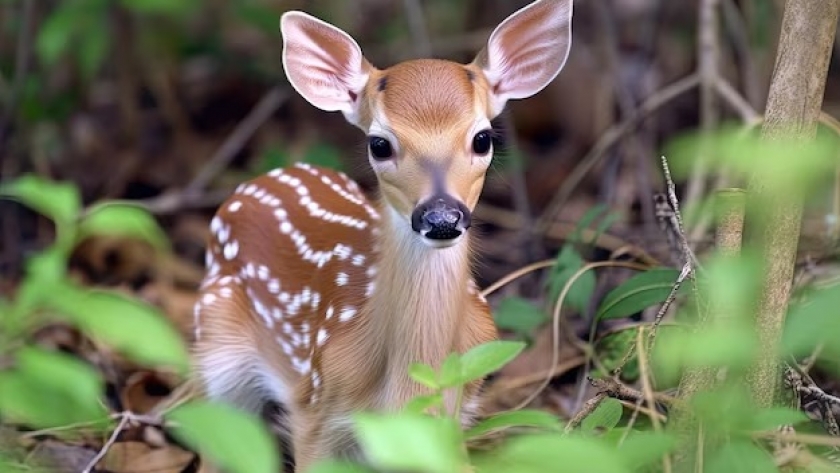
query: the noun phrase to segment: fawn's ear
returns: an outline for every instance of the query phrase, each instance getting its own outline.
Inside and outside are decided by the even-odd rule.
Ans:
[[[509,16],[493,32],[486,46],[475,59],[474,63],[483,70],[490,84],[494,115],[500,113],[508,100],[530,97],[540,91],[554,79],[566,63],[571,44],[572,0],[537,0]]]
[[[342,30],[321,20],[299,11],[291,11],[281,15],[280,26],[283,42],[282,62],[290,83],[300,95],[317,108],[327,111],[341,111],[351,123],[358,124],[359,99],[369,77],[372,66],[364,57],[356,41]]]

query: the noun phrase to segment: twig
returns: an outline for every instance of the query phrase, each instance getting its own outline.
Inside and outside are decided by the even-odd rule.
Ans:
[[[693,270],[690,263],[686,263],[672,287],[671,291],[666,299],[656,314],[652,328],[649,333],[647,342],[649,351],[653,349],[659,326],[664,317],[667,313],[671,305],[675,301],[678,291],[683,283],[691,274]]]
[[[409,27],[409,31],[411,36],[414,50],[418,57],[429,57],[432,53],[432,47],[425,19],[425,15],[419,0],[404,0],[403,3]]]
[[[212,207],[218,205],[231,193],[229,189],[206,192],[205,189],[218,173],[222,171],[257,131],[282,105],[289,98],[289,91],[275,86],[265,94],[249,113],[238,125],[206,163],[201,170],[183,190],[169,192],[153,198],[142,200],[137,202],[151,212],[157,214],[168,214],[188,208]]]
[[[519,246],[525,249],[523,262],[531,261],[544,257],[541,245],[536,236],[530,202],[528,196],[524,162],[525,156],[519,142],[513,121],[511,112],[508,110],[502,114],[501,120],[506,131],[505,139],[509,155],[512,159],[508,168],[508,173],[512,180],[511,184],[514,207],[524,223],[519,229],[518,236],[519,240]]]
[[[816,445],[834,447],[840,447],[840,438],[822,435],[780,432],[775,431],[756,432],[752,434],[753,438],[760,439],[772,439],[782,441],[800,443],[810,445]]]
[[[4,150],[8,132],[11,128],[19,101],[23,91],[29,70],[30,56],[32,41],[32,34],[34,30],[32,23],[35,0],[24,0],[21,6],[18,41],[16,46],[15,73],[12,88],[5,106],[5,110],[0,118],[0,170],[2,170],[3,159],[7,154]]]
[[[119,436],[128,424],[131,418],[130,416],[125,414],[121,416],[118,424],[107,441],[99,451],[88,464],[82,473],[90,473],[95,467],[104,457],[116,441]]]
[[[650,231],[654,216],[654,210],[649,199],[645,198],[653,187],[650,181],[651,173],[649,158],[649,127],[641,126],[637,133],[630,134],[627,138],[627,146],[616,148],[611,167],[614,171],[605,174],[603,189],[605,193],[604,201],[613,204],[615,196],[613,181],[617,178],[620,167],[634,169],[636,176],[636,191],[640,197],[641,214],[645,231]],[[593,4],[601,20],[600,25],[603,32],[600,37],[606,62],[607,76],[612,78],[612,88],[617,99],[616,101],[622,118],[631,116],[636,105],[636,97],[644,94],[639,92],[638,79],[627,84],[622,79],[620,72],[619,43],[615,17],[613,10],[605,0],[596,0]],[[643,61],[650,65],[651,59],[648,53]]]
[[[641,392],[623,384],[614,378],[595,378],[587,377],[588,381],[597,391],[595,396],[587,401],[582,407],[567,424],[565,428],[566,433],[571,432],[582,420],[593,412],[605,398],[609,397],[619,401],[633,404],[645,401],[645,395]],[[643,411],[650,417],[655,417],[659,420],[666,420],[665,416],[657,411],[655,407],[651,407],[638,409]],[[650,394],[655,400],[672,403],[677,401],[672,397],[655,393]]]
[[[143,206],[150,212],[157,215],[163,215],[170,214],[187,209],[198,209],[218,206],[232,193],[233,189],[219,189],[196,194],[187,194],[177,190],[165,193],[156,197],[136,201],[136,203]]]
[[[535,271],[553,266],[556,262],[553,258],[530,264],[514,271],[503,277],[483,290],[479,293],[485,298],[500,288],[512,281],[518,278]]]
[[[683,251],[686,262],[691,264],[692,271],[696,268],[700,268],[698,261],[694,253],[689,244],[685,233],[685,229],[676,192],[676,187],[671,175],[669,166],[666,157],[662,155],[661,159],[664,175],[666,179],[667,189],[667,193],[669,200],[674,212],[677,233],[681,241]]]
[[[656,407],[653,390],[651,384],[650,374],[648,368],[647,352],[642,342],[642,334],[645,328],[640,328],[636,341],[638,352],[638,362],[640,373],[640,377],[642,384],[642,391],[648,407],[652,411],[656,412]],[[670,455],[665,455],[662,459],[663,469],[664,473],[670,473],[672,469],[671,459]],[[661,431],[662,427],[659,419],[655,416],[650,416],[651,422],[655,431]]]
[[[555,216],[559,214],[568,199],[583,179],[603,157],[607,152],[649,115],[676,98],[697,86],[699,82],[699,75],[694,73],[668,85],[649,97],[629,116],[619,123],[612,126],[604,132],[592,148],[569,175],[537,221],[536,226],[537,233],[544,234],[551,224]]]
[[[736,111],[747,126],[752,126],[761,120],[761,116],[740,93],[738,93],[728,81],[719,78],[715,82],[715,88],[719,95]]]
[[[602,401],[607,397],[607,393],[599,393],[592,398],[585,402],[581,409],[569,420],[565,427],[564,432],[569,433],[581,423],[583,419],[595,411]]]
[[[570,289],[579,278],[588,271],[598,268],[605,267],[621,267],[639,270],[647,269],[647,267],[636,263],[613,261],[602,261],[587,264],[582,267],[569,278],[559,295],[554,305],[552,316],[552,360],[550,366],[557,366],[559,359],[559,346],[560,314],[562,305],[566,298]],[[552,377],[547,376],[536,390],[518,405],[517,409],[523,408],[529,404],[548,386],[551,381]]]
[[[265,94],[249,113],[237,126],[221,146],[184,190],[183,193],[189,196],[199,194],[212,180],[235,156],[245,145],[254,134],[277,110],[289,98],[289,91],[279,87],[274,87]]]
[[[698,37],[697,50],[700,97],[700,129],[703,134],[708,134],[718,126],[719,116],[716,100],[717,96],[715,84],[719,76],[718,69],[719,56],[717,10],[719,0],[701,0],[699,4]],[[702,142],[700,149],[695,157],[691,177],[687,185],[685,197],[686,202],[691,205],[700,200],[705,191],[709,160],[708,147]]]
[[[552,223],[544,235],[546,238],[564,241],[571,235],[578,231],[582,240],[592,242],[593,246],[609,250],[613,253],[610,259],[614,259],[620,255],[628,255],[642,263],[652,266],[661,266],[661,262],[640,247],[608,233],[600,233],[590,228],[580,228],[576,223],[570,222],[557,221]],[[516,230],[525,225],[526,220],[516,212],[486,204],[479,204],[473,215],[483,223],[490,223],[507,229]]]
[[[565,360],[552,368],[528,374],[514,378],[506,378],[497,382],[492,384],[487,393],[487,398],[493,398],[497,396],[499,391],[511,391],[531,384],[542,380],[547,376],[555,378],[582,364],[587,360],[582,356],[577,356],[567,360]]]

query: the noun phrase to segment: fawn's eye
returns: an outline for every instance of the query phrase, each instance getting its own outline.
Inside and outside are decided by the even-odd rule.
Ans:
[[[369,146],[370,152],[374,159],[379,160],[386,160],[392,158],[393,154],[393,150],[389,141],[383,137],[375,136],[371,136],[369,139]]]
[[[473,141],[472,148],[475,153],[479,155],[486,155],[490,150],[492,146],[492,138],[490,132],[486,130],[482,130],[474,136]]]

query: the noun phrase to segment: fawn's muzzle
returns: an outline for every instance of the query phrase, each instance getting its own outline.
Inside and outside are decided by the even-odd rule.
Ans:
[[[463,203],[447,194],[434,196],[417,206],[411,215],[412,230],[431,240],[454,240],[469,228],[471,219],[470,212]]]

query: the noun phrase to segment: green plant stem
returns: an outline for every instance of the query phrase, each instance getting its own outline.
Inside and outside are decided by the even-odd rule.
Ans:
[[[762,134],[763,139],[770,142],[792,138],[806,141],[815,138],[840,7],[840,0],[806,1],[786,0],[778,51],[770,89]],[[756,318],[759,352],[757,362],[747,375],[755,407],[766,408],[774,403],[779,382],[778,350],[792,283],[802,212],[802,195],[780,194],[760,179],[757,174],[749,183],[750,205],[747,222],[751,234],[755,235],[765,266],[761,295],[757,305]],[[752,219],[758,213],[761,218]]]

